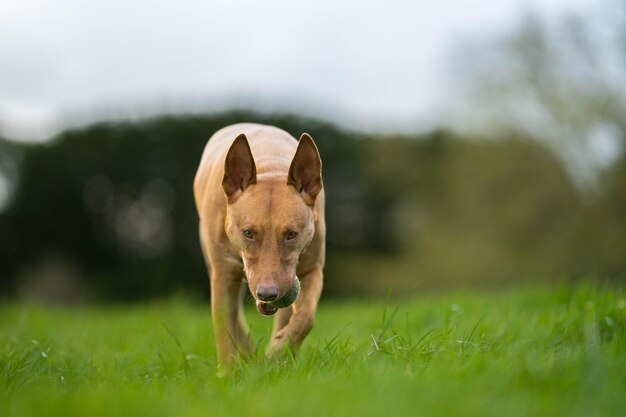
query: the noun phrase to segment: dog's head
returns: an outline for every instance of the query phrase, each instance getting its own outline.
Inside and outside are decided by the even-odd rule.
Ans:
[[[270,315],[276,313],[276,308],[272,303],[284,307],[294,301],[299,289],[296,274],[296,268],[300,255],[310,243],[314,234],[314,205],[316,197],[322,189],[321,162],[317,148],[311,137],[306,134],[302,135],[286,176],[279,178],[268,176],[257,182],[256,165],[246,136],[242,134],[235,139],[226,156],[222,185],[228,200],[225,228],[229,239],[241,254],[250,291],[257,301],[257,309],[263,314]]]

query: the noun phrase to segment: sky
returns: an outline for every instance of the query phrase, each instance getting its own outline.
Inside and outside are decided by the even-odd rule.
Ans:
[[[0,5],[0,136],[26,141],[43,141],[64,128],[103,119],[137,117],[162,113],[222,111],[234,108],[249,108],[264,111],[290,111],[331,120],[351,129],[396,131],[425,130],[441,124],[456,93],[448,69],[451,51],[468,40],[496,36],[514,26],[524,15],[531,12],[548,18],[583,8],[593,0],[453,0],[425,1],[317,0],[313,1],[265,0],[93,1],[83,0],[1,0]]]

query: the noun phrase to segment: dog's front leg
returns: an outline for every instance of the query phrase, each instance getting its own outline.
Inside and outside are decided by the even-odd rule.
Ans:
[[[211,300],[212,320],[216,342],[218,365],[218,375],[226,375],[232,372],[235,359],[238,352],[246,354],[251,345],[249,341],[249,334],[241,334],[246,331],[242,326],[242,322],[240,301],[241,282],[230,274],[211,270]]]
[[[323,276],[322,267],[314,269],[300,277],[301,285],[301,292],[299,297],[291,308],[293,308],[293,312],[286,326],[276,332],[271,339],[268,349],[268,356],[273,357],[280,356],[288,347],[294,355],[298,350],[301,344],[312,328],[314,324],[317,306],[321,293],[323,285]]]
[[[286,307],[288,308],[279,309],[276,315],[273,328],[272,335],[270,339],[271,340],[277,335],[279,331],[283,329],[289,322],[293,313],[293,306]]]

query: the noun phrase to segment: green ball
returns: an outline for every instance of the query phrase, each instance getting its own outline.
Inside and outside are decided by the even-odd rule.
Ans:
[[[294,285],[290,288],[284,296],[279,299],[275,301],[270,303],[273,307],[280,308],[284,308],[288,307],[294,303],[298,297],[300,292],[300,281],[296,276]]]

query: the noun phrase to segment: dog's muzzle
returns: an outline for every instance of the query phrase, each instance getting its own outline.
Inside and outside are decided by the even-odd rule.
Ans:
[[[298,278],[299,277],[295,277],[294,284],[282,297],[277,300],[270,302],[264,302],[257,299],[256,304],[257,310],[262,314],[267,316],[275,314],[279,308],[285,308],[291,306],[295,302],[299,295],[300,291],[300,282]]]

